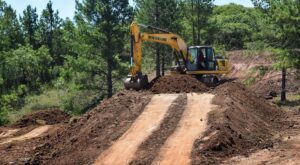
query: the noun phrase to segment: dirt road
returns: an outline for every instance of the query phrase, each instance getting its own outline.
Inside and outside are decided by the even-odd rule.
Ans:
[[[49,130],[51,127],[50,125],[47,125],[43,126],[36,128],[28,133],[23,135],[11,138],[7,138],[0,141],[0,145],[6,144],[9,143],[16,141],[22,141],[30,139],[37,137],[38,137],[42,134]],[[15,132],[13,131],[15,130],[11,131],[9,132]]]
[[[161,149],[158,156],[155,160],[153,164],[178,164],[182,165],[190,163],[190,156],[193,146],[194,141],[206,130],[207,120],[207,115],[213,108],[211,102],[214,95],[210,94],[197,94],[193,93],[187,95],[187,104],[179,123],[175,131],[167,140]],[[127,132],[107,150],[100,155],[95,162],[95,164],[112,164],[116,165],[121,164],[128,164],[134,157],[138,147],[146,138],[152,134],[152,132],[158,128],[173,101],[179,96],[174,94],[165,95],[155,95],[152,99],[150,103],[146,106],[145,110],[138,118]]]
[[[97,159],[94,164],[105,164],[109,165],[114,164],[114,165],[125,164],[129,163],[132,159],[138,147],[160,124],[172,103],[178,96],[177,94],[164,94],[160,95],[154,95],[150,102],[146,107],[144,111],[136,120],[128,130],[107,150],[102,153]]]
[[[211,94],[188,94],[187,101],[187,106],[180,121],[179,125],[176,130],[174,134],[170,136],[162,148],[158,157],[153,164],[166,165],[172,164],[173,165],[186,165],[190,163],[190,156],[195,139],[199,137],[206,129],[207,123],[207,114],[215,107],[211,104],[212,98],[215,96]]]

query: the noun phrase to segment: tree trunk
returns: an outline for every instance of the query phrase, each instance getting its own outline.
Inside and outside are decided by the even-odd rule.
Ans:
[[[159,77],[160,75],[160,48],[158,44],[156,44],[156,77]]]
[[[159,77],[160,75],[160,48],[159,44],[156,44],[156,77]],[[159,24],[159,19],[160,15],[157,1],[155,0],[155,24],[158,28]]]
[[[201,22],[200,17],[200,11],[201,13],[200,8],[200,3],[198,0],[196,5],[198,6],[196,6],[197,10],[197,40],[196,45],[200,45],[201,44],[200,33],[201,32],[200,29],[201,31],[200,26],[200,20]]]
[[[166,52],[164,48],[162,51],[162,59],[161,64],[162,62],[161,66],[162,72],[162,76],[166,75],[165,74],[165,54]]]
[[[281,102],[286,102],[286,69],[284,66],[282,69],[282,77],[281,92]]]
[[[107,91],[108,98],[112,97],[113,92],[112,89],[113,85],[112,87],[112,58],[110,57],[108,57],[107,62],[108,66],[107,67],[107,88],[108,86]]]
[[[200,32],[201,34],[200,27],[198,25],[197,29],[198,27],[197,31],[198,29],[197,38],[197,45],[201,45],[201,40],[200,36],[201,38]]]
[[[113,57],[111,42],[111,36],[110,32],[108,32],[107,39],[108,39],[107,42],[107,52],[106,50],[107,54],[107,94],[108,98],[112,97],[113,92],[112,77],[113,63],[113,59],[112,55]]]
[[[192,33],[193,45],[196,45],[196,37],[195,30],[195,26],[194,13],[193,15],[194,11],[194,0],[191,1],[192,13],[192,19],[191,17],[192,21]]]

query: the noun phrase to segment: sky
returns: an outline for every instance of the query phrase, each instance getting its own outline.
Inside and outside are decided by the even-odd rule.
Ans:
[[[41,12],[46,6],[49,0],[5,0],[6,3],[10,5],[16,10],[18,15],[22,14],[27,5],[30,5],[37,8],[38,14],[42,13]],[[52,0],[54,9],[59,11],[59,14],[61,18],[67,18],[65,17],[73,18],[75,9],[75,0]],[[216,0],[213,2],[217,5],[222,5],[232,3],[240,4],[245,6],[247,7],[251,7],[253,6],[251,2],[251,0]],[[133,5],[133,0],[129,0],[131,5],[132,3]]]

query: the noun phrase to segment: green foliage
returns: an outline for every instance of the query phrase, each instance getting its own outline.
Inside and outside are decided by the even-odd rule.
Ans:
[[[300,44],[300,40],[299,36],[300,32],[300,14],[299,16],[300,8],[300,1],[298,0],[286,0],[284,1],[271,1],[269,2],[270,6],[270,10],[271,18],[277,26],[276,31],[277,32],[276,37],[279,42],[282,45],[277,45],[278,47],[287,48],[299,48]]]
[[[63,106],[62,98],[64,98],[67,96],[67,92],[63,90],[53,89],[47,89],[43,92],[39,94],[32,94],[24,97],[24,102],[22,107],[18,110],[17,111],[15,107],[12,111],[11,109],[10,112],[6,118],[8,119],[10,123],[12,123],[16,121],[22,117],[23,116],[33,111],[39,110],[50,109],[52,108],[57,109],[61,109]]]
[[[269,48],[269,45],[266,43],[260,40],[256,40],[258,41],[254,41],[245,43],[245,48],[248,50],[263,51]]]
[[[209,20],[211,27],[210,32],[212,38],[215,43],[220,43],[224,44],[226,49],[239,49],[244,48],[246,42],[251,42],[253,39],[253,33],[259,31],[259,27],[258,22],[263,20],[263,17],[259,17],[261,15],[256,13],[260,11],[256,11],[253,9],[244,7],[240,5],[232,4],[221,6],[215,7],[212,15]]]
[[[23,43],[23,39],[21,31],[21,28],[18,21],[16,13],[11,6],[7,6],[5,2],[1,1],[0,2],[0,51],[6,51],[10,49],[13,49],[18,47],[18,44],[22,44]]]
[[[0,1],[0,125],[16,119],[22,115],[33,110],[52,108],[61,108],[72,114],[78,114],[83,113],[90,109],[103,99],[109,97],[115,92],[123,88],[122,80],[127,76],[129,68],[129,55],[130,45],[129,26],[134,18],[140,23],[152,25],[168,30],[183,37],[189,45],[212,44],[216,49],[216,54],[225,54],[225,50],[240,49],[247,49],[245,56],[255,55],[268,48],[274,53],[273,57],[277,62],[275,68],[289,67],[300,68],[299,47],[300,40],[299,36],[300,30],[299,1],[291,0],[283,1],[253,0],[255,8],[247,8],[240,5],[232,4],[221,6],[213,6],[213,0],[135,0],[136,4],[135,12],[126,0],[76,0],[76,13],[74,21],[70,19],[62,20],[59,16],[58,11],[54,11],[52,2],[50,1],[39,17],[36,9],[29,6],[23,11],[23,15],[18,18],[14,9],[2,0]],[[165,60],[166,65],[171,65],[172,57],[170,48],[147,43],[143,45],[143,70],[150,75],[155,67],[155,48],[160,50],[161,58]],[[246,85],[251,85],[266,73],[269,68],[257,67],[248,73],[256,76],[244,81]]]
[[[102,80],[105,78],[103,73],[105,69],[104,65],[99,65],[99,63],[104,63],[103,59],[97,58],[93,60],[92,59],[92,58],[81,56],[77,58],[71,56],[67,56],[65,62],[64,66],[60,70],[60,77],[57,82],[61,85],[71,86],[74,89],[94,89],[103,90],[104,92],[106,84]],[[59,86],[64,88],[66,86]],[[59,87],[58,83],[57,86]]]
[[[19,100],[16,94],[14,93],[12,94],[2,95],[0,98],[0,126],[5,124],[9,123],[9,119],[8,116],[9,112],[13,111],[15,106],[16,106],[16,103],[17,105]]]
[[[54,89],[49,89],[51,90],[46,90],[46,91],[38,95],[29,95],[29,96],[25,98],[25,105],[22,109],[23,111],[27,111],[27,112],[31,111],[47,109],[54,108],[61,108],[62,101],[61,100],[62,98],[66,96],[66,91],[62,90]]]
[[[213,9],[213,0],[185,0],[187,1],[183,1],[184,5],[183,9],[187,12],[184,12],[184,14],[185,24],[190,27],[186,31],[186,32],[192,40],[192,45],[196,45],[205,44],[209,43],[211,41],[208,35],[207,31],[211,28],[208,23],[209,17],[212,13]]]
[[[257,66],[253,67],[248,70],[246,78],[247,77],[249,77],[241,82],[247,86],[250,86],[255,84],[257,81],[261,80],[270,68],[269,67],[258,65],[260,66]]]
[[[37,50],[33,50],[32,48],[25,46],[26,47],[21,47],[17,49],[6,52],[0,54],[1,63],[0,70],[0,74],[3,79],[1,85],[2,93],[8,89],[16,89],[21,84],[26,85],[29,89],[33,90],[37,90],[41,83],[46,81],[50,74],[50,70],[49,66],[52,61],[52,59],[48,52],[48,50],[44,47],[42,47]]]
[[[133,18],[133,9],[129,5],[128,0],[121,1],[117,0],[96,0],[98,1],[90,0],[85,0],[81,2],[76,1],[77,11],[76,20],[79,26],[79,30],[86,32],[85,36],[88,37],[86,43],[92,42],[94,59],[102,61],[102,65],[106,68],[105,71],[101,70],[98,70],[98,75],[101,71],[101,76],[104,76],[106,80],[106,86],[107,96],[111,97],[113,93],[113,88],[114,80],[120,80],[120,78],[123,78],[123,75],[117,75],[116,79],[114,79],[114,71],[118,69],[119,64],[117,63],[121,61],[116,61],[124,49],[126,35],[128,35],[128,28]],[[102,87],[102,85],[98,87]]]
[[[268,67],[264,66],[254,66],[256,67],[251,68],[249,72],[251,73],[249,74],[254,74],[258,73],[258,77],[256,78],[261,78],[262,77],[266,74],[269,69]]]
[[[36,8],[32,8],[29,4],[26,9],[23,12],[23,17],[20,18],[22,25],[22,27],[25,38],[26,43],[30,43],[29,44],[34,47],[32,48],[37,48],[38,45],[36,37],[36,33],[39,27],[38,24],[38,16]]]
[[[274,58],[276,61],[277,62],[273,65],[275,69],[287,68],[291,68],[296,67],[300,64],[299,52],[291,50],[278,48],[269,48],[269,51],[273,53],[274,57]]]
[[[292,93],[287,95],[287,100],[289,101],[284,102],[280,101],[280,97],[276,97],[273,102],[282,108],[287,110],[290,111],[292,109],[299,110],[300,108],[300,94],[294,93]]]
[[[53,5],[51,1],[49,1],[46,7],[47,8],[42,11],[41,19],[40,17],[39,23],[38,36],[40,41],[42,45],[47,45],[50,54],[57,65],[61,65],[63,64],[62,49],[61,51],[62,43],[62,39],[61,41],[62,35],[61,29],[62,24],[62,20],[59,16],[59,12],[58,11],[54,12],[52,5]]]
[[[251,86],[251,85],[255,84],[256,80],[257,81],[255,77],[251,77],[247,79],[242,82],[243,84],[247,86]]]
[[[102,100],[103,100],[104,96],[102,95],[99,96],[98,90],[75,90],[71,91],[68,91],[68,95],[66,97],[62,98],[62,109],[63,109],[67,112],[73,115],[79,115],[89,110],[95,106]]]
[[[254,4],[260,9],[264,10],[267,14],[268,20],[267,22],[268,24],[265,29],[264,33],[266,37],[263,41],[269,43],[271,52],[274,54],[277,61],[276,68],[280,68],[285,67],[285,68],[294,67],[298,67],[300,64],[299,52],[298,49],[300,45],[300,37],[299,39],[300,31],[300,14],[299,16],[300,8],[300,1],[294,0],[279,1],[261,0],[253,0]]]
[[[0,126],[4,125],[8,123],[9,123],[8,115],[8,111],[5,109],[1,108],[0,111]]]
[[[176,0],[135,0],[137,12],[136,13],[136,18],[137,22],[148,25],[152,25],[160,28],[165,29],[174,33],[181,34],[184,26],[181,22],[183,18],[184,10],[182,10],[184,6]],[[153,72],[153,71],[156,66],[157,76],[161,68],[166,68],[165,65],[170,66],[172,61],[173,56],[172,51],[168,46],[164,45],[157,44],[151,43],[145,43],[143,46],[143,56],[144,60],[152,63],[148,63],[144,62],[145,73],[149,73]],[[144,32],[154,33],[158,31],[155,31],[147,29],[143,29]],[[164,63],[160,65],[160,61],[164,61]]]
[[[16,93],[13,93],[11,94],[2,95],[1,98],[1,110],[5,111],[3,112],[7,111],[11,111],[15,109],[14,108],[18,103],[19,99],[18,101],[18,97]]]

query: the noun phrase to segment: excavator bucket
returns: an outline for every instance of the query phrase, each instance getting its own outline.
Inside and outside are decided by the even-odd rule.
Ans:
[[[131,75],[125,80],[124,85],[126,89],[141,90],[146,88],[149,84],[148,80],[148,76],[147,75],[135,76],[131,76]]]

